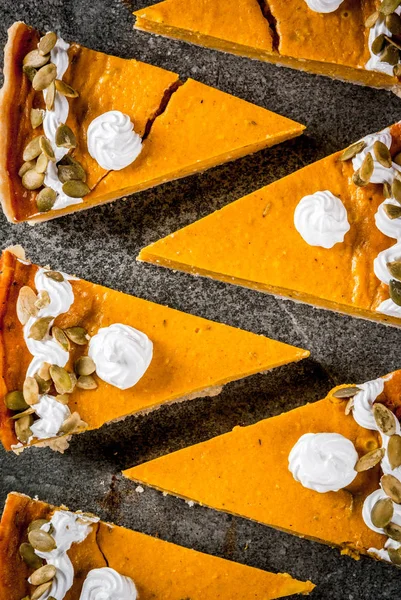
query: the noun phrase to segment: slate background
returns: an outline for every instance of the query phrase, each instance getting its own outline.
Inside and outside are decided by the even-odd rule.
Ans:
[[[132,294],[211,319],[217,320],[310,349],[312,357],[304,362],[228,385],[217,398],[194,400],[75,437],[64,457],[47,450],[26,451],[20,458],[0,450],[0,509],[9,490],[21,491],[53,503],[95,512],[105,519],[186,546],[264,569],[289,572],[299,579],[311,578],[317,585],[312,599],[364,600],[393,599],[401,595],[401,573],[396,569],[363,557],[358,563],[333,549],[272,530],[263,526],[176,499],[147,488],[141,495],[135,491],[135,484],[121,478],[120,470],[230,430],[234,425],[251,423],[323,396],[333,385],[349,381],[362,382],[384,374],[400,366],[400,330],[315,309],[247,290],[134,262],[141,247],[266,184],[351,143],[367,133],[381,128],[401,118],[401,100],[388,92],[354,86],[192,46],[134,31],[130,10],[152,3],[148,0],[121,2],[117,0],[0,0],[0,46],[5,45],[7,28],[19,18],[43,30],[56,30],[67,40],[74,40],[95,49],[156,64],[218,88],[309,125],[305,136],[202,174],[141,193],[128,200],[35,226],[12,226],[0,215],[0,247],[21,242],[31,259]]]

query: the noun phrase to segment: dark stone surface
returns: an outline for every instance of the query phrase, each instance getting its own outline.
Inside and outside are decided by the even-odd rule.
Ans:
[[[121,469],[230,430],[235,424],[247,424],[321,397],[335,383],[372,379],[400,366],[400,330],[342,316],[242,289],[136,263],[135,258],[141,247],[239,197],[400,118],[401,101],[390,93],[353,86],[175,42],[132,31],[133,22],[128,5],[115,0],[1,0],[0,44],[5,44],[7,27],[20,18],[41,29],[55,29],[68,40],[75,40],[99,50],[147,61],[179,72],[183,78],[189,76],[308,124],[306,136],[197,176],[171,183],[121,202],[34,227],[9,225],[0,215],[0,246],[22,242],[32,259],[130,293],[212,319],[218,320],[311,349],[311,360],[232,384],[217,398],[195,400],[76,437],[64,457],[45,450],[28,451],[19,458],[0,449],[0,505],[9,491],[18,490],[57,504],[93,511],[102,517],[168,540],[264,569],[287,571],[299,578],[311,578],[318,586],[313,599],[368,600],[399,598],[401,591],[401,574],[394,568],[363,558],[358,563],[332,549],[287,535],[254,523],[168,497],[150,489],[139,495],[134,484],[121,478]],[[135,0],[133,8],[143,7],[149,1]]]

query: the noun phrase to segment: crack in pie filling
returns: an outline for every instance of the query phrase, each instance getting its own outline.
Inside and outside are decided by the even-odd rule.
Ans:
[[[233,600],[234,596],[246,600],[271,600],[295,594],[307,594],[314,589],[313,583],[294,580],[288,574],[275,574],[185,548],[144,534],[103,522],[93,515],[54,507],[21,494],[11,493],[7,499],[0,525],[0,600],[20,600],[25,597],[34,600],[133,600],[180,600],[186,598],[193,600]]]
[[[4,84],[0,97],[0,195],[5,216],[12,222],[28,221],[32,223],[49,219],[111,201],[160,184],[201,171],[260,150],[301,134],[304,127],[298,123],[191,79],[181,82],[177,74],[134,60],[128,60],[93,51],[74,43],[69,44],[52,31],[41,37],[38,31],[20,22],[10,27],[4,60]]]
[[[362,554],[401,565],[401,433],[399,419],[401,415],[401,371],[396,371],[384,377],[359,385],[336,387],[322,400],[246,427],[237,427],[231,432],[124,471],[125,476],[135,481],[218,510],[229,512],[293,534],[341,548],[342,552],[356,558]]]
[[[396,0],[287,0],[239,0],[233,4],[230,0],[166,0],[135,12],[135,28],[156,34],[276,64],[359,84],[388,89],[400,94],[401,62],[400,58],[401,36],[400,2]]]
[[[368,135],[345,150],[329,156],[230,204],[198,221],[144,248],[138,256],[139,260],[287,297],[320,307],[392,324],[400,324],[401,307],[401,123],[397,123],[379,132]]]
[[[46,267],[38,267],[25,260],[23,252],[18,257],[7,249],[1,258],[0,298],[0,367],[1,371],[0,438],[5,448],[19,452],[31,445],[48,445],[55,450],[64,451],[72,434],[101,427],[105,423],[152,410],[166,403],[218,394],[226,383],[307,357],[309,352],[255,334],[197,317],[94,284]]]

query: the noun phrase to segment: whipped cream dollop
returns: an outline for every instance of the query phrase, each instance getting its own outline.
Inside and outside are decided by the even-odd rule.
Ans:
[[[337,243],[344,241],[345,234],[349,231],[350,227],[347,217],[347,212],[341,200],[333,195],[330,191],[319,191],[313,194],[303,197],[298,204],[294,213],[294,223],[295,227],[305,241],[312,246],[320,246],[324,248],[331,248]]]
[[[68,148],[58,147],[55,142],[56,131],[59,125],[66,123],[69,113],[69,102],[67,98],[56,90],[54,104],[51,110],[46,109],[43,122],[44,133],[50,142],[52,146],[57,162],[61,160],[68,152]],[[62,189],[62,184],[58,177],[57,165],[53,162],[49,161],[45,174],[45,178],[44,182],[46,186],[51,188],[57,193],[57,197],[53,206],[53,210],[61,209],[74,204],[78,204],[84,201],[79,198],[73,198],[64,193]],[[68,68],[69,64],[68,50],[70,46],[63,39],[58,38],[56,43],[50,54],[50,60],[56,66],[57,72],[57,79],[62,80]],[[45,101],[48,91],[44,89],[43,93]]]
[[[352,160],[354,171],[357,171],[361,166],[367,154],[370,153],[373,159],[374,168],[373,173],[370,179],[370,183],[378,183],[378,184],[386,182],[390,184],[392,183],[397,172],[401,172],[401,168],[394,162],[391,167],[385,167],[377,161],[373,148],[374,143],[378,141],[382,142],[390,150],[392,142],[392,136],[388,127],[382,131],[370,134],[361,139],[366,145]]]
[[[336,11],[339,7],[342,4],[343,0],[305,0],[306,3],[311,10],[315,12],[322,13],[330,13]]]
[[[375,222],[377,229],[390,238],[399,239],[401,238],[401,218],[398,217],[394,219],[389,218],[386,212],[384,207],[387,205],[393,205],[397,207],[400,207],[399,203],[393,198],[389,198],[383,201],[379,206],[377,211],[375,215]]]
[[[74,580],[74,567],[68,555],[68,552],[73,544],[83,542],[89,534],[91,530],[91,526],[99,520],[97,517],[89,517],[62,510],[57,510],[53,515],[49,523],[44,524],[41,529],[47,532],[50,532],[56,543],[56,549],[49,552],[43,552],[35,550],[36,554],[50,564],[56,567],[56,574],[52,582],[52,586],[41,596],[40,600],[47,600],[47,598],[52,597],[56,600],[64,600],[67,593],[72,587]]]
[[[84,582],[80,598],[80,600],[137,600],[137,590],[134,583],[131,578],[121,575],[116,571],[108,566],[102,568],[94,569],[89,572]]]
[[[401,241],[379,253],[374,262],[374,272],[377,278],[388,286],[391,279],[390,273],[387,267],[387,263],[399,260],[401,259]]]
[[[357,473],[354,468],[358,459],[358,455],[352,442],[340,434],[334,433],[309,433],[301,436],[289,454],[289,469],[295,480],[300,482],[306,488],[322,493],[339,490],[349,485],[355,478]]]
[[[142,142],[141,138],[134,130],[134,126],[130,120],[129,116],[117,110],[113,110],[104,113],[95,118],[89,125],[87,133],[87,142],[89,154],[104,170],[122,170],[136,160],[142,149]]]
[[[105,382],[124,390],[134,386],[143,376],[150,364],[153,354],[153,345],[150,339],[142,332],[126,324],[115,323],[98,331],[90,340],[88,353],[96,365],[96,373]]]
[[[39,402],[34,405],[35,412],[40,418],[33,423],[30,428],[31,429],[33,438],[42,439],[46,439],[56,437],[63,423],[71,414],[69,407],[56,400],[53,396],[46,394],[40,396]]]
[[[377,397],[384,391],[384,382],[381,378],[358,385],[361,390],[353,398],[353,416],[355,421],[362,427],[369,430],[377,430],[377,428],[373,414],[372,406]]]
[[[374,41],[379,35],[384,34],[391,38],[392,34],[386,25],[385,21],[386,17],[384,15],[380,15],[373,26],[370,28],[368,41],[368,45],[370,53],[370,58],[364,67],[368,70],[376,71],[384,73],[390,76],[393,76],[393,70],[394,66],[380,60],[380,56],[373,53],[371,48]],[[394,12],[399,15],[401,14],[401,8],[399,5]]]

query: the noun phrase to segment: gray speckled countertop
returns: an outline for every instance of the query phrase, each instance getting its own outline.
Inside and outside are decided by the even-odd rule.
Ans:
[[[301,363],[228,385],[220,396],[162,408],[157,412],[75,437],[68,452],[62,456],[47,450],[25,452],[20,458],[0,450],[0,509],[8,492],[14,490],[38,496],[45,501],[96,512],[100,517],[186,546],[267,570],[286,571],[301,579],[311,578],[318,585],[312,599],[364,600],[393,599],[401,596],[401,571],[366,558],[357,562],[333,549],[272,530],[263,526],[176,499],[146,488],[143,494],[135,493],[135,484],[121,478],[120,470],[227,431],[237,424],[248,424],[323,396],[334,384],[372,379],[400,366],[401,330],[314,309],[247,290],[134,262],[141,247],[255,189],[347,145],[367,133],[381,128],[401,118],[401,100],[387,92],[358,87],[204,49],[134,31],[129,3],[112,0],[0,0],[0,45],[5,45],[7,26],[20,19],[43,30],[56,29],[66,40],[74,40],[98,50],[150,62],[211,85],[304,123],[309,127],[303,137],[207,172],[136,195],[128,200],[36,226],[11,226],[0,214],[0,247],[21,242],[26,248],[31,259],[144,298],[211,319],[218,320],[310,349],[311,358]],[[150,4],[149,0],[134,0],[132,10]]]

